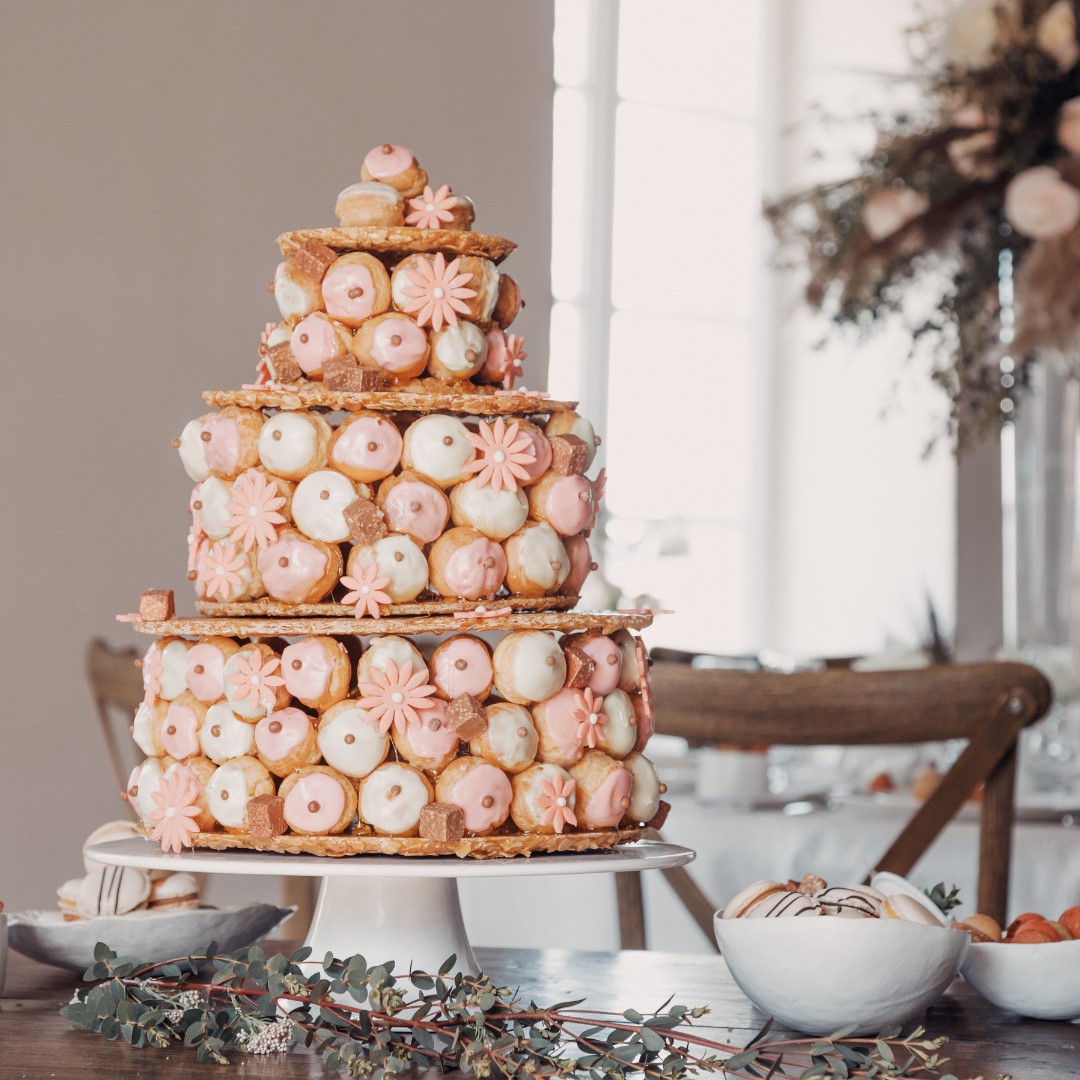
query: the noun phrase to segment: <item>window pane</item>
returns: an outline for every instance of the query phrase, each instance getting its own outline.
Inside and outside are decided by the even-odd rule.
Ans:
[[[620,96],[644,103],[717,112],[736,117],[750,117],[756,110],[760,44],[761,4],[727,0],[622,0],[620,7],[618,89]]]
[[[612,288],[613,303],[619,308],[729,319],[750,319],[754,284],[761,261],[759,239],[762,235],[756,142],[752,125],[677,111],[624,103],[617,109]],[[693,147],[693,152],[680,159],[678,147]],[[684,171],[693,163],[693,174]]]

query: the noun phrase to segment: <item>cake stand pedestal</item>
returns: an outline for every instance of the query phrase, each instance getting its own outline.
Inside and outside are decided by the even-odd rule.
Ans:
[[[88,857],[100,863],[173,871],[281,876],[310,876],[322,878],[318,901],[305,943],[319,962],[329,952],[339,959],[361,953],[370,964],[393,960],[399,972],[411,969],[435,971],[452,955],[457,956],[454,970],[473,975],[479,971],[462,918],[457,883],[460,879],[636,872],[682,866],[695,858],[693,850],[659,841],[643,840],[594,853],[535,854],[530,857],[475,859],[453,857],[355,856],[337,858],[300,854],[279,854],[250,851],[189,851],[168,855],[150,840],[130,839],[95,845],[85,850]]]

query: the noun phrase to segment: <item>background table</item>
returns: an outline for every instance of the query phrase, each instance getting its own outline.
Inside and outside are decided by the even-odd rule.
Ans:
[[[610,1010],[657,1008],[670,993],[681,1003],[710,1005],[711,1013],[697,1024],[718,1039],[741,1045],[757,1032],[763,1020],[733,983],[721,958],[648,952],[602,953],[552,949],[543,951],[515,950],[477,950],[482,965],[497,981],[520,986],[542,1004],[586,995],[591,1008]],[[96,1073],[123,1080],[176,1080],[180,1077],[222,1076],[216,1064],[197,1065],[192,1052],[180,1047],[166,1051],[138,1050],[72,1029],[57,1012],[77,984],[77,977],[39,965],[13,954],[6,988],[0,1000],[0,1079],[5,1080],[81,1080]],[[957,1076],[1013,1074],[1019,1080],[1056,1080],[1076,1074],[1078,1030],[1070,1024],[1028,1021],[997,1011],[959,982],[924,1018],[930,1034],[951,1036],[945,1051]],[[287,1055],[234,1058],[250,1080],[302,1078],[325,1080],[328,1075],[315,1053],[296,1049]]]

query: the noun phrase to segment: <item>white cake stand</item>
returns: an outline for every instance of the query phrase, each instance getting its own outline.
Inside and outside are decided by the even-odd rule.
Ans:
[[[643,840],[595,853],[534,854],[530,857],[475,859],[453,857],[357,856],[334,858],[303,854],[278,854],[249,851],[193,851],[167,855],[150,840],[128,839],[95,845],[85,850],[88,857],[100,863],[173,871],[261,875],[322,877],[319,897],[305,944],[312,948],[312,957],[320,962],[328,952],[340,958],[360,953],[372,964],[394,959],[397,970],[436,970],[451,954],[457,957],[455,970],[474,975],[479,969],[463,922],[457,885],[459,879],[635,872],[681,866],[695,859],[693,850],[659,841]]]

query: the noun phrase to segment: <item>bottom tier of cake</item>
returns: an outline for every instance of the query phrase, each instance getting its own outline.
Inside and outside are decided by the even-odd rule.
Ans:
[[[657,821],[663,787],[644,750],[653,729],[647,654],[641,639],[624,627],[576,630],[567,630],[532,629],[446,634],[362,634],[248,638],[170,634],[156,639],[142,661],[145,695],[131,730],[146,759],[132,773],[125,795],[162,846],[254,849],[338,856],[354,854],[458,855],[488,858],[554,851],[593,850],[638,837],[643,826]]]

